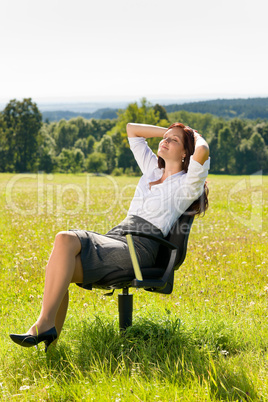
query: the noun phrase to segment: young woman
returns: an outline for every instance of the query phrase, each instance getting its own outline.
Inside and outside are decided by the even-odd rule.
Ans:
[[[39,317],[26,334],[10,334],[11,339],[16,343],[25,347],[33,346],[43,341],[47,349],[50,344],[59,337],[66,315],[68,304],[68,288],[71,283],[75,283],[87,289],[91,289],[91,285],[95,283],[112,271],[125,269],[131,267],[131,262],[125,237],[121,235],[123,229],[136,229],[166,237],[175,220],[192,205],[193,213],[204,212],[207,207],[207,191],[205,183],[209,167],[209,147],[205,140],[194,130],[179,123],[172,124],[168,129],[149,125],[128,123],[127,131],[130,147],[143,174],[138,184],[126,218],[117,226],[104,235],[89,231],[81,230],[76,230],[61,232],[56,235],[53,249],[46,268],[45,285],[42,307]],[[141,267],[152,266],[157,254],[158,247],[155,242],[144,238],[134,237],[135,246],[139,262]],[[157,137],[161,139],[158,150],[158,158],[147,145],[146,138]]]

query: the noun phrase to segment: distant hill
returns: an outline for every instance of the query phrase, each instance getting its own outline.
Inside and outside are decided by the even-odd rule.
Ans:
[[[219,99],[213,100],[179,104],[174,104],[165,106],[166,111],[169,113],[177,111],[184,110],[189,112],[200,113],[209,113],[221,117],[228,119],[236,117],[240,118],[251,119],[268,119],[268,98],[250,98],[246,99],[241,98],[237,99]]]
[[[60,110],[56,111],[42,111],[43,121],[49,120],[50,121],[58,121],[62,119],[69,120],[76,117],[80,116],[86,118],[84,119],[89,119],[93,118],[98,119],[113,119],[117,118],[117,115],[118,109],[105,108],[99,109],[94,112],[90,113],[69,111],[64,111]]]
[[[204,101],[200,101],[178,104],[163,105],[168,113],[184,110],[190,112],[206,114],[207,113],[227,119],[230,119],[235,117],[243,119],[268,119],[268,98],[240,98],[236,99],[220,99]],[[56,121],[63,119],[69,120],[70,119],[79,116],[89,119],[93,118],[98,119],[113,119],[117,118],[118,109],[108,108],[102,108],[90,113],[64,110],[44,111],[42,112],[43,120]]]

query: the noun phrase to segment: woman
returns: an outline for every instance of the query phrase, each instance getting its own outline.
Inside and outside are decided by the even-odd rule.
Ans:
[[[61,232],[56,235],[53,249],[46,268],[45,285],[42,307],[39,317],[25,335],[10,334],[11,339],[22,346],[29,347],[44,341],[46,348],[59,337],[66,315],[68,304],[68,288],[71,283],[75,283],[87,289],[91,289],[91,284],[96,282],[112,271],[125,269],[131,267],[131,262],[125,237],[121,235],[123,229],[138,229],[166,237],[175,220],[192,205],[195,213],[204,212],[207,207],[207,202],[205,182],[209,167],[209,148],[207,143],[196,131],[179,123],[172,124],[168,129],[149,125],[128,123],[127,130],[130,147],[143,174],[138,184],[126,218],[123,222],[104,235],[82,230],[76,230]],[[155,242],[147,239],[134,237],[135,246],[141,267],[151,266],[154,262],[158,247]],[[158,150],[158,158],[149,148],[145,139],[152,137],[161,137]],[[202,197],[205,202],[201,203]]]

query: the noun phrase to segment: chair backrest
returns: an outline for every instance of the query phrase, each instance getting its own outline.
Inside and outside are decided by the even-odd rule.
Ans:
[[[168,240],[173,243],[179,247],[175,263],[175,269],[178,269],[181,264],[183,263],[186,256],[188,241],[189,236],[190,232],[194,219],[194,215],[190,214],[187,212],[181,216],[173,226],[168,236]]]
[[[186,256],[188,240],[192,224],[195,216],[186,211],[183,215],[181,215],[178,219],[173,225],[169,233],[165,239],[169,241],[178,247],[178,249],[174,266],[177,270],[183,262]],[[164,266],[167,260],[168,262],[171,251],[164,246],[160,246],[156,260],[156,266]]]
[[[146,290],[157,293],[168,294],[172,293],[174,280],[174,270],[178,269],[183,262],[186,256],[188,240],[192,224],[194,219],[194,215],[186,211],[184,214],[179,217],[172,227],[169,233],[165,239],[169,241],[178,247],[175,260],[174,267],[169,277],[165,287],[161,289],[157,289],[150,288],[144,290]],[[156,260],[155,267],[166,267],[170,259],[171,251],[164,246],[160,246]]]

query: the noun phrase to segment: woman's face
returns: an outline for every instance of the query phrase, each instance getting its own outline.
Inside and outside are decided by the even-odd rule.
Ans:
[[[169,159],[169,160],[176,161],[176,162],[181,161],[184,156],[185,158],[185,152],[183,142],[183,136],[182,129],[178,127],[173,127],[166,132],[163,137],[163,140],[160,141],[158,151],[158,156],[162,157],[165,161]]]

